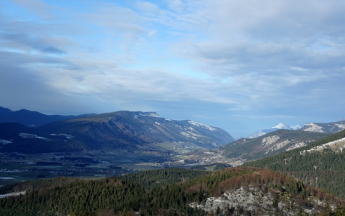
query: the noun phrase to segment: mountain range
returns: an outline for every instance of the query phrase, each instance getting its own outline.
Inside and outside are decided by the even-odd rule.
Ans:
[[[171,142],[183,143],[208,149],[218,147],[234,141],[230,134],[221,129],[196,122],[187,120],[183,121],[177,121],[160,117],[157,113],[143,112],[117,111],[119,112],[108,113],[96,115],[86,115],[53,122],[37,127],[27,127],[18,123],[4,123],[0,124],[0,142],[3,144],[0,150],[8,152],[14,151],[26,153],[35,153],[67,151],[122,149],[133,150],[144,149],[149,150],[156,147],[154,144],[158,143]]]
[[[30,167],[29,160],[16,161],[11,152],[32,153],[59,152],[50,155],[47,161],[38,161],[30,172],[37,170],[43,171],[42,164],[59,166],[46,167],[50,170],[66,168],[73,171],[80,168],[70,168],[67,163],[62,164],[62,159],[73,159],[93,161],[89,152],[97,153],[109,150],[127,150],[122,152],[141,151],[166,151],[161,147],[171,144],[181,144],[187,148],[193,146],[202,149],[196,152],[184,153],[177,157],[179,161],[188,161],[189,170],[179,169],[165,169],[125,175],[119,178],[105,178],[98,180],[83,180],[76,178],[59,178],[25,182],[0,187],[0,200],[0,215],[34,215],[38,212],[43,215],[213,215],[345,215],[345,195],[345,129],[345,120],[331,123],[309,123],[299,130],[280,123],[262,136],[254,138],[244,138],[234,141],[230,134],[221,129],[189,120],[179,121],[163,118],[153,112],[139,112],[119,111],[110,113],[63,117],[56,121],[49,117],[49,122],[38,126],[31,120],[24,125],[13,120],[0,123],[0,153],[8,158],[4,163],[0,161],[2,167],[1,172],[8,172],[8,167],[18,168],[21,162],[23,167]],[[239,161],[238,165],[244,163],[241,167],[223,169],[212,173],[193,170],[204,163],[222,162],[223,167],[229,166],[230,161]],[[60,152],[88,152],[82,157],[67,157]],[[102,170],[121,169],[116,163],[102,166]],[[46,118],[38,113],[37,118]],[[15,197],[17,191],[23,195]],[[17,176],[22,171],[16,170]]]
[[[291,130],[281,129],[269,133],[254,139],[241,139],[234,142],[228,144],[219,148],[219,150],[224,152],[228,157],[240,157],[244,159],[251,160],[266,157],[285,151],[289,151],[296,148],[304,146],[311,142],[315,141],[324,137],[328,136],[329,134],[315,132],[303,131],[297,131]]]
[[[327,133],[336,133],[341,131],[345,129],[345,118],[337,122],[325,123],[306,123],[303,127],[299,125],[293,126],[291,126],[281,123],[271,128],[258,131],[255,132],[248,137],[250,138],[256,138],[262,136],[266,134],[280,129],[295,130],[308,131],[312,132]]]
[[[35,111],[31,111],[24,109],[22,109],[17,111],[13,111],[11,110],[6,108],[0,107],[0,123],[9,122],[16,122],[26,126],[35,127],[37,127],[51,122],[69,119],[76,118],[83,116],[93,115],[95,114],[89,114],[77,116],[68,115],[70,116],[56,115],[46,115]]]
[[[215,149],[209,150],[202,150],[190,153],[189,158],[192,159],[202,165],[217,163],[227,163],[233,166],[238,166],[246,162],[272,156],[281,152],[290,151],[297,148],[305,146],[312,142],[327,136],[331,134],[305,131],[293,130],[280,129],[252,139],[246,138],[242,138]]]

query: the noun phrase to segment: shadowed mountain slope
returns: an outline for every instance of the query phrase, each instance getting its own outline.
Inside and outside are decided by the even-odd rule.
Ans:
[[[191,121],[178,121],[162,118],[155,113],[139,112],[120,111],[116,112],[89,116],[53,122],[37,128],[27,128],[16,123],[6,123],[0,124],[0,140],[4,140],[3,142],[2,151],[14,151],[30,153],[34,153],[36,151],[27,149],[23,150],[23,146],[29,146],[36,142],[43,146],[42,152],[46,152],[59,151],[55,148],[49,151],[49,146],[57,146],[53,143],[57,143],[62,147],[61,151],[78,150],[97,150],[122,149],[132,150],[145,149],[152,149],[156,143],[173,142],[180,142],[208,149],[218,147],[234,140],[231,135],[221,129],[214,127]],[[8,131],[10,131],[11,136],[7,136]],[[27,140],[27,145],[24,144]]]
[[[73,116],[53,115],[46,115],[35,111],[31,111],[23,109],[22,109],[18,111],[13,111],[9,109],[1,107],[0,108],[0,123],[9,122],[16,122],[22,124],[22,125],[31,126],[37,127],[51,122],[80,117],[81,116]]]

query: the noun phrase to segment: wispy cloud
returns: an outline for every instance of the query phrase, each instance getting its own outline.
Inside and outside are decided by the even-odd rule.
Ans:
[[[152,1],[135,1],[132,5],[121,2],[113,3],[104,1],[67,2],[53,2],[34,0],[27,1],[15,0],[4,3],[7,13],[0,13],[0,39],[1,77],[9,83],[0,87],[2,92],[9,92],[0,99],[7,102],[3,106],[19,106],[20,102],[25,106],[28,93],[39,100],[40,96],[39,89],[43,92],[50,92],[60,100],[72,101],[76,98],[91,108],[96,100],[106,108],[98,110],[123,109],[132,109],[138,107],[172,113],[171,106],[190,110],[187,113],[202,120],[213,119],[211,123],[217,127],[215,120],[221,114],[238,119],[242,116],[262,121],[269,118],[264,124],[271,124],[273,119],[279,119],[287,117],[306,116],[298,122],[286,122],[290,125],[302,124],[326,112],[329,118],[342,114],[344,103],[340,99],[345,89],[341,80],[345,80],[344,66],[345,52],[345,34],[344,13],[345,5],[340,1],[275,1],[271,0],[257,1],[251,0],[244,2],[239,0],[231,1],[222,0],[212,1],[180,0],[156,2]],[[7,88],[23,81],[20,77],[31,77],[28,84],[12,92]],[[49,111],[51,106],[55,106],[52,99],[38,105]],[[218,123],[226,126],[229,131],[239,121],[227,123]],[[207,114],[200,107],[207,107],[211,112]],[[18,8],[29,13],[17,14]],[[27,92],[21,98],[19,91]],[[325,101],[333,106],[326,108]],[[46,98],[46,94],[42,94],[42,98]],[[17,98],[17,102],[10,98]]]

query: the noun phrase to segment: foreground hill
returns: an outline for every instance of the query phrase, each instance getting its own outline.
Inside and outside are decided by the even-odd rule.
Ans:
[[[190,179],[181,180],[179,171],[154,171],[157,176],[156,181],[167,179],[166,175],[172,175],[177,183],[164,184],[160,187],[146,190],[138,184],[127,181],[116,179],[91,180],[87,181],[69,178],[59,178],[47,181],[41,181],[42,188],[33,189],[25,195],[0,199],[0,215],[38,215],[66,215],[147,215],[269,215],[290,215],[305,214],[312,215],[320,213],[327,215],[332,214],[332,209],[338,213],[344,213],[343,209],[334,207],[344,205],[344,201],[331,195],[292,179],[279,173],[259,168],[229,168],[221,171],[200,175]],[[32,182],[31,185],[37,185],[37,182]]]
[[[248,163],[244,166],[253,166],[271,169],[285,173],[295,177],[315,187],[323,188],[337,196],[345,198],[345,153],[343,150],[345,147],[345,130],[317,141],[310,143],[305,147],[299,148],[270,157]]]
[[[191,121],[178,121],[162,118],[155,113],[121,111],[60,121],[50,123],[37,128],[26,128],[16,123],[6,123],[0,124],[0,140],[3,140],[2,151],[14,151],[26,153],[49,152],[64,151],[97,150],[121,149],[132,150],[142,149],[147,150],[158,148],[157,143],[166,143],[173,142],[186,145],[209,149],[218,147],[234,140],[231,135],[221,129],[214,127]],[[35,142],[37,147],[30,149]],[[6,135],[11,131],[11,136]],[[61,149],[57,148],[61,145]]]
[[[35,111],[31,111],[23,109],[22,109],[18,111],[13,111],[9,109],[1,107],[0,108],[0,123],[9,122],[16,122],[22,124],[22,125],[31,126],[37,127],[51,122],[80,117],[81,116],[73,116],[53,115],[46,115]]]

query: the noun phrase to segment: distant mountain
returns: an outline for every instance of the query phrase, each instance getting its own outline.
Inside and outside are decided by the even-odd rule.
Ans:
[[[37,150],[29,150],[32,143],[38,143],[42,145],[44,152],[59,151],[54,146],[61,145],[63,151],[76,150],[106,150],[108,149],[149,150],[156,147],[154,144],[168,142],[179,142],[197,146],[208,149],[219,147],[235,140],[229,134],[221,129],[192,121],[177,121],[159,117],[158,113],[144,112],[138,112],[120,111],[118,112],[108,113],[88,116],[49,123],[37,128],[25,129],[22,125],[11,123],[1,127],[0,135],[0,140],[4,140],[3,143],[8,142],[2,147],[1,151],[14,151],[35,153]],[[12,137],[5,136],[8,132],[8,128],[12,128]],[[52,146],[55,148],[49,149]],[[4,137],[1,137],[2,133]]]
[[[251,160],[270,156],[284,151],[288,151],[298,147],[305,146],[310,142],[315,141],[328,135],[329,134],[322,133],[302,131],[279,129],[256,138],[250,139],[246,138],[240,139],[219,148],[219,151],[223,154],[227,156],[227,158],[234,158],[239,157],[246,160]]]
[[[345,129],[345,119],[344,119],[337,122],[325,123],[310,123],[304,124],[306,125],[299,130],[303,131],[307,131],[325,133],[336,133],[341,131]]]
[[[292,129],[290,126],[282,123],[279,123],[279,124],[271,128],[278,129],[285,129],[289,130]]]
[[[256,138],[262,136],[266,134],[280,129],[293,130],[297,130],[301,128],[303,126],[298,125],[294,126],[290,126],[282,123],[279,123],[279,124],[269,129],[265,129],[260,131],[255,132],[251,135],[248,137],[252,139],[252,138]]]
[[[337,122],[327,123],[308,123],[303,126],[303,127],[299,125],[294,126],[290,126],[282,123],[280,123],[276,126],[273,127],[269,129],[265,129],[260,131],[254,132],[251,136],[250,134],[249,138],[256,138],[262,136],[266,134],[280,129],[295,130],[324,133],[336,133],[341,131],[345,129],[345,118]]]
[[[262,129],[264,130],[254,132],[253,134],[249,136],[249,139],[253,139],[264,135],[271,132],[278,130],[279,129],[273,128],[269,129]]]
[[[0,123],[9,122],[16,122],[21,124],[24,125],[32,127],[37,127],[51,122],[69,119],[80,117],[81,116],[73,116],[51,115],[46,115],[35,111],[31,111],[23,109],[22,109],[18,111],[13,111],[9,109],[1,107],[0,108]]]
[[[253,166],[271,169],[288,174],[313,186],[325,189],[342,198],[345,198],[345,184],[344,186],[345,178],[345,151],[343,151],[345,147],[345,130],[326,137],[315,142],[310,143],[303,147],[295,149],[291,151],[278,154],[274,156],[251,162],[245,164],[245,166]]]
[[[305,146],[309,143],[320,139],[329,135],[324,133],[310,132],[279,129],[281,130],[274,131],[254,139],[244,138],[239,139],[233,142],[212,150],[199,150],[187,153],[184,161],[192,166],[200,166],[223,163],[233,166],[238,166],[248,161],[257,160],[261,158],[266,158],[279,153],[292,150],[299,147]]]

